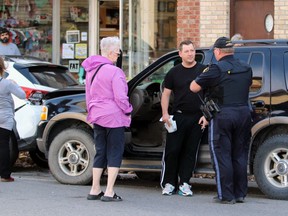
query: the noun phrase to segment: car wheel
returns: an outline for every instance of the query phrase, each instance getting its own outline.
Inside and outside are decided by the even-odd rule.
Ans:
[[[92,174],[93,162],[95,151],[93,136],[92,134],[85,130],[73,128],[74,129],[67,129],[58,134],[53,140],[50,146],[48,154],[48,162],[50,170],[55,179],[61,183],[65,184],[80,185],[84,185],[90,183],[92,180]]]
[[[10,165],[13,166],[18,158],[19,156],[19,152],[18,145],[16,139],[12,134],[10,137],[9,143],[10,157]]]
[[[37,146],[36,150],[33,150],[29,151],[29,154],[34,163],[38,164],[36,165],[43,168],[48,168],[48,161],[45,156],[45,154],[41,152],[38,148]]]
[[[138,178],[143,180],[152,181],[159,181],[160,179],[160,172],[144,172],[138,171],[136,172],[135,172]]]
[[[275,199],[280,199],[287,200],[288,198],[287,193],[288,195],[288,135],[278,135],[268,138],[258,149],[255,158],[254,169],[254,173],[256,181],[260,190],[270,198]]]

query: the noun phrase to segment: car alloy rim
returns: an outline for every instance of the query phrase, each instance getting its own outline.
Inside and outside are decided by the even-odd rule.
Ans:
[[[271,152],[265,160],[264,169],[265,174],[269,182],[274,186],[283,188],[284,187],[288,187],[288,149],[284,148],[278,148]]]
[[[70,176],[78,176],[85,172],[85,171],[88,167],[89,161],[89,154],[87,149],[84,144],[76,140],[68,140],[60,149],[58,155],[58,162],[61,169],[64,173]]]

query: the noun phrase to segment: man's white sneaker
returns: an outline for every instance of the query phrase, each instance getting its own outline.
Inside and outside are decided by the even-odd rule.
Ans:
[[[191,186],[189,184],[185,183],[182,183],[184,184],[179,186],[178,194],[184,196],[192,196],[193,194],[192,189],[191,191]]]
[[[166,183],[165,186],[162,191],[162,195],[171,195],[175,193],[175,187],[172,185],[168,183]]]

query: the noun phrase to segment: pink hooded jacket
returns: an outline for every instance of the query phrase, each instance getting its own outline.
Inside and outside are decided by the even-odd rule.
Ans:
[[[132,111],[132,107],[127,96],[128,92],[128,88],[125,75],[123,71],[119,68],[113,65],[113,62],[108,59],[104,57],[99,55],[89,57],[83,61],[82,65],[86,72],[86,101],[88,113],[87,119],[90,123],[94,123],[99,125],[103,127],[114,128],[126,126],[126,127],[130,126],[131,120],[129,115]],[[91,85],[91,80],[98,67],[105,62],[96,75]]]

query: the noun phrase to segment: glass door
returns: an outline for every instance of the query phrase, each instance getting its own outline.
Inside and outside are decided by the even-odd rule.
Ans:
[[[149,1],[149,2],[142,0],[135,1],[131,0],[123,0],[123,16],[122,21],[123,31],[121,35],[123,51],[123,69],[126,73],[128,79],[131,79],[147,66],[151,63],[151,60],[154,56],[154,47],[155,37],[154,33],[155,25],[154,19],[155,15],[155,1]]]
[[[99,18],[97,25],[99,22],[99,34],[96,41],[97,52],[99,53],[99,42],[101,38],[109,36],[119,36],[123,53],[122,67],[128,79],[132,78],[140,72],[158,57],[167,52],[176,49],[176,0],[165,1],[155,0],[117,0],[119,1],[105,0],[102,1],[98,0]]]
[[[120,22],[119,24],[120,19],[119,8],[119,1],[103,0],[105,1],[99,1],[99,28],[99,37],[100,41],[103,37],[114,36],[119,36],[119,28]]]

